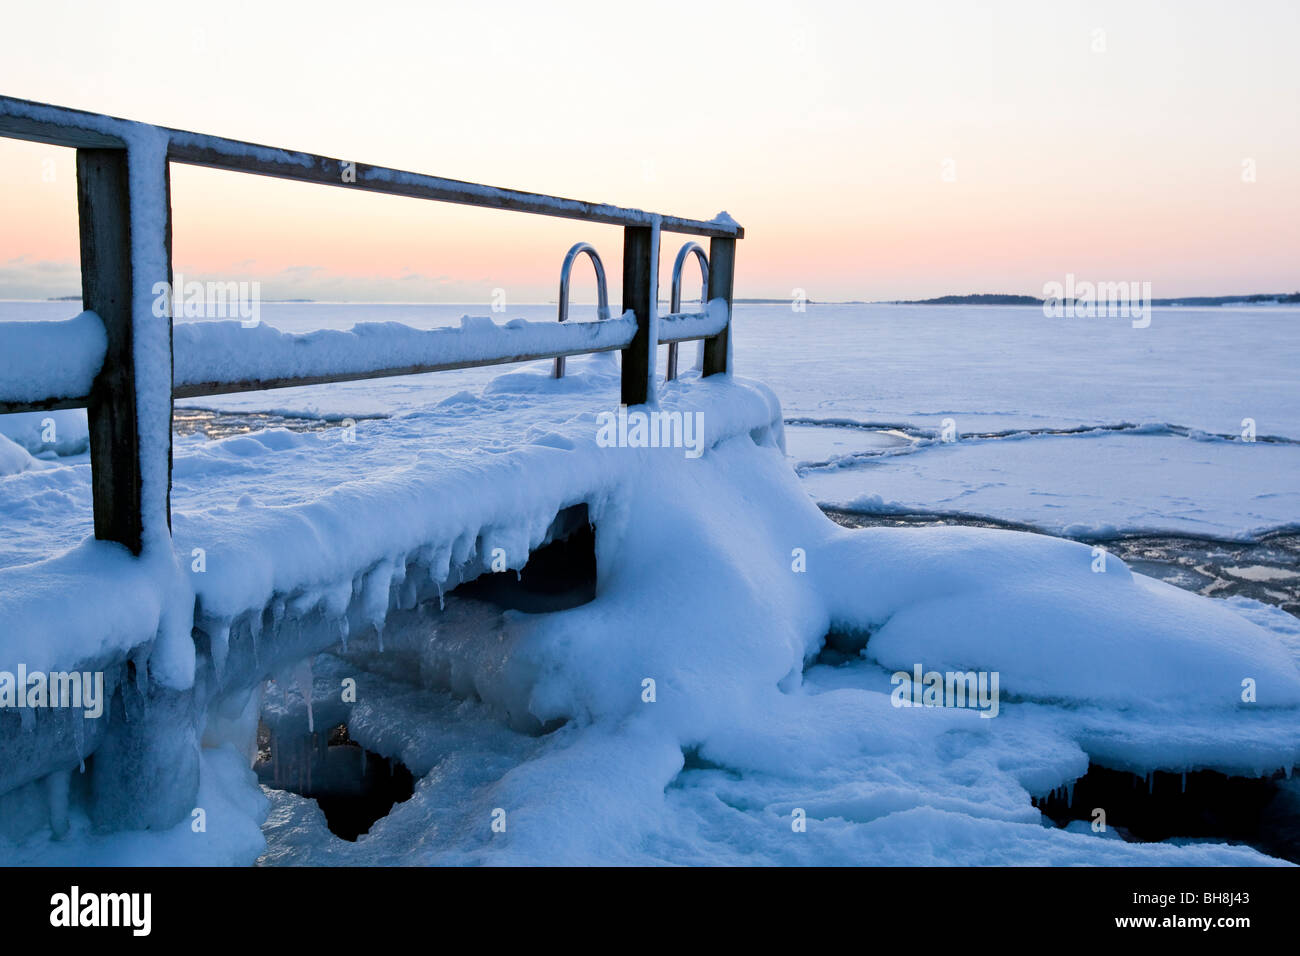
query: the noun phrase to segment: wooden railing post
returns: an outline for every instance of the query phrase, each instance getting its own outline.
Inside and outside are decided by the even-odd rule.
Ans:
[[[653,341],[652,316],[656,306],[659,238],[655,226],[626,226],[624,230],[623,271],[623,312],[634,311],[637,322],[637,331],[631,343],[622,352],[621,403],[628,406],[644,404],[648,398],[657,342]]]
[[[103,366],[92,387],[88,408],[89,439],[92,473],[92,496],[96,539],[117,541],[139,555],[143,536],[140,447],[135,386],[132,314],[133,285],[127,153],[125,149],[82,148],[76,154],[83,308],[99,314],[106,332],[107,346]]]
[[[727,324],[719,334],[704,340],[704,351],[701,374],[705,376],[729,372],[728,355],[733,305],[734,270],[736,239],[715,237],[710,240],[708,299],[725,299],[727,311]]]

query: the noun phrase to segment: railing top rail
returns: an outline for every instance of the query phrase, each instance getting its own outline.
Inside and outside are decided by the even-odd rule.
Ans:
[[[622,226],[649,225],[657,220],[662,231],[721,238],[744,238],[744,229],[724,214],[712,221],[700,221],[605,204],[601,204],[414,173],[147,124],[79,110],[0,96],[0,136],[77,148],[124,148],[135,133],[150,131],[167,136],[169,159],[173,162],[459,204],[517,211]]]

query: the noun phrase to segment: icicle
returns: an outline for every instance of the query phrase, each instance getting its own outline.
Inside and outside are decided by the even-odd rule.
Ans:
[[[84,753],[84,716],[77,715],[73,719],[73,736],[75,749],[79,759],[79,772],[84,774],[85,770]]]
[[[226,620],[220,623],[214,630],[210,638],[210,647],[215,672],[218,679],[222,676],[228,655],[229,647],[230,621]]]
[[[1147,773],[1148,794],[1150,795],[1153,794],[1154,784],[1154,771],[1152,771]]]
[[[391,593],[395,572],[393,562],[383,559],[366,575],[363,584],[361,599],[361,612],[362,620],[374,627],[379,634],[380,649],[382,653],[382,630],[390,605]]]
[[[384,625],[382,622],[376,625],[376,631],[378,639],[378,649],[381,654],[384,652],[384,639],[383,635],[384,629]]]
[[[1075,785],[1075,781],[1071,781],[1066,784],[1067,808],[1072,808],[1073,802],[1073,794]]]
[[[521,569],[516,569],[517,582],[521,582],[522,578]]]
[[[1183,771],[1181,774],[1181,791],[1184,795],[1186,793],[1187,779],[1187,772]]]
[[[259,609],[251,614],[249,622],[250,627],[251,645],[255,665],[260,665],[259,646],[259,640],[262,634],[264,619],[264,611]]]
[[[350,635],[350,625],[346,616],[339,618],[338,626],[343,650],[346,654],[348,647],[348,639]]]
[[[1288,763],[1284,767],[1284,774],[1286,779],[1290,779],[1292,775],[1293,765]]]
[[[418,604],[418,589],[416,579],[414,575],[407,574],[403,581],[402,592],[401,606],[403,610],[409,610],[415,608]]]
[[[68,833],[68,812],[70,771],[57,771],[46,775],[44,782],[49,812],[49,823],[54,839],[62,839]]]
[[[143,698],[147,691],[147,673],[148,663],[146,658],[143,653],[139,653],[132,660],[134,664],[135,682],[136,689]]]
[[[312,660],[308,658],[298,664],[294,670],[294,678],[297,683],[299,691],[306,703],[309,732],[314,732],[314,719],[312,706],[313,688]]]
[[[278,735],[273,729],[270,733],[270,754],[272,766],[272,774],[274,787],[278,789],[282,789],[281,771],[279,758],[278,741]]]

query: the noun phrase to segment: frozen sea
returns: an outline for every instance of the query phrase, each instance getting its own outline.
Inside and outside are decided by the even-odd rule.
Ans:
[[[1156,308],[1146,328],[1135,328],[1129,318],[1046,318],[1037,307],[812,305],[797,313],[788,305],[739,304],[734,315],[736,372],[772,387],[783,405],[789,452],[810,494],[823,506],[863,515],[908,514],[979,518],[1083,538],[1105,539],[1130,534],[1171,534],[1250,542],[1298,526],[1300,513],[1300,307]],[[305,420],[393,415],[484,385],[503,370],[489,368],[178,402],[180,428],[198,428],[192,409],[267,413]],[[267,303],[261,320],[286,332],[349,327],[358,322],[396,321],[419,328],[455,326],[465,314],[544,321],[555,312],[551,305],[521,305],[494,316],[487,304],[405,305],[389,304]],[[0,302],[0,318],[66,318],[74,308],[59,302]],[[683,345],[685,368],[697,346]]]

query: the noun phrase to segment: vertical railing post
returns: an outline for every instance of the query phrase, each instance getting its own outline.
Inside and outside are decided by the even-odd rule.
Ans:
[[[136,398],[132,310],[133,284],[127,152],[123,149],[82,149],[76,154],[83,308],[99,314],[107,335],[107,347],[103,367],[93,384],[88,405],[89,444],[91,459],[95,538],[119,542],[139,555],[143,536],[142,496],[142,470]]]
[[[729,341],[733,308],[734,267],[736,242],[734,238],[714,237],[710,242],[708,289],[707,300],[724,299],[727,311],[727,324],[719,334],[705,339],[702,366],[702,376],[729,372],[728,361]]]
[[[624,230],[623,273],[623,312],[634,311],[637,322],[637,331],[631,343],[622,352],[621,403],[628,406],[645,404],[648,399],[657,345],[653,322],[654,311],[656,307],[659,239],[657,226],[626,226]]]
[[[171,202],[170,161],[163,161],[163,196],[165,221],[164,230],[164,242],[166,262],[166,283],[170,292],[167,298],[168,309],[166,319],[168,337],[166,381],[169,387],[168,400],[167,449],[168,460],[165,505],[165,515],[168,532],[172,529],[171,508],[171,498],[174,450],[172,440],[174,421],[174,397],[171,392],[174,382],[174,318],[175,300],[174,273],[172,256],[173,248],[173,227]]]
[[[95,534],[99,539],[119,542],[138,555],[146,548],[171,547],[161,522],[170,526],[170,420],[171,383],[171,314],[152,310],[145,327],[135,323],[136,282],[156,294],[156,281],[171,284],[170,183],[165,155],[142,155],[138,160],[147,173],[156,175],[163,208],[149,208],[143,221],[132,220],[128,153],[124,149],[77,149],[77,163],[83,305],[99,315],[106,330],[107,348],[103,367],[92,386],[88,407]],[[178,689],[154,678],[150,664],[143,676],[120,683],[104,708],[108,724],[96,752],[90,782],[90,818],[98,829],[165,829],[185,818],[193,809],[199,781],[199,683]],[[145,423],[150,430],[166,429],[167,473],[162,475],[160,456],[165,452],[156,439],[147,446],[141,439],[142,411],[153,419]],[[136,366],[137,337],[161,347],[165,330],[167,353],[155,346],[148,366]],[[150,405],[142,410],[138,400],[141,385]],[[166,488],[145,484],[151,482],[166,480]],[[138,274],[145,269],[158,271],[152,275]],[[159,246],[167,262],[157,259]],[[146,503],[145,491],[156,500]],[[149,233],[133,236],[133,229]]]

